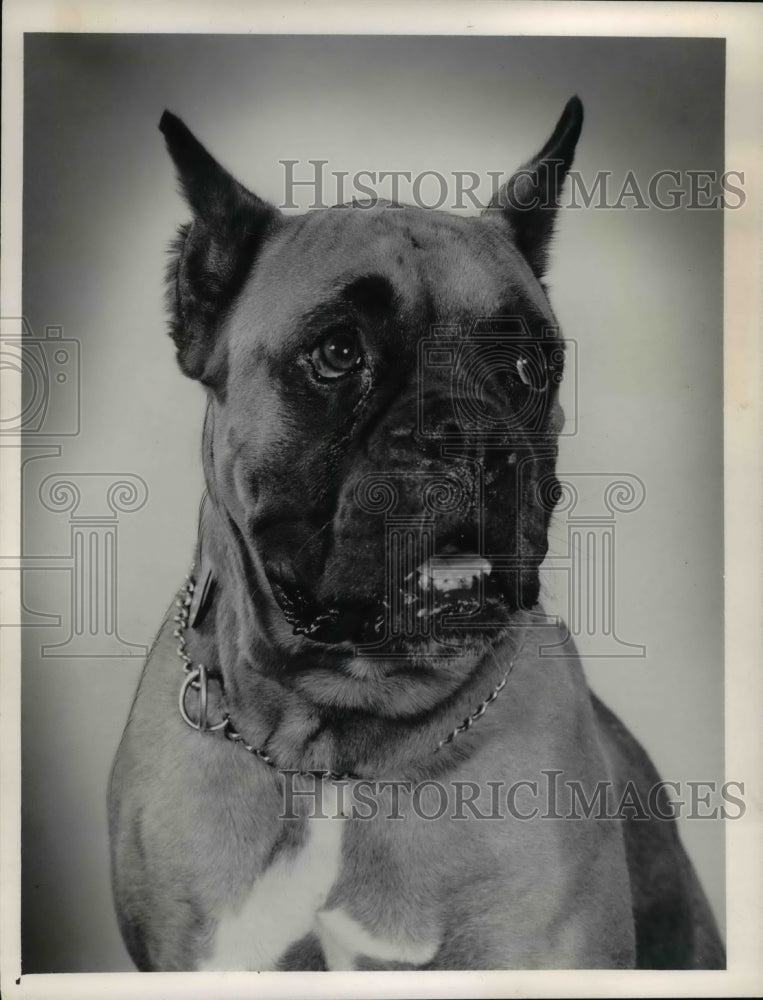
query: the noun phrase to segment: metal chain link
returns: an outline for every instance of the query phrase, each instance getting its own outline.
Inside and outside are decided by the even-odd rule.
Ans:
[[[195,667],[187,652],[186,636],[195,586],[193,570],[186,577],[186,582],[176,601],[178,612],[173,619],[177,626],[172,635],[179,640],[175,651],[183,663],[186,679],[181,687],[180,700],[180,713],[186,723],[198,731],[205,732],[222,730],[227,739],[237,744],[271,768],[278,770],[288,770],[303,776],[319,777],[323,780],[350,780],[360,778],[352,772],[338,772],[320,769],[306,771],[295,768],[281,768],[263,749],[249,743],[235,728],[228,712],[224,710],[222,721],[212,726],[195,725],[189,718],[184,707],[185,696],[189,686],[198,691],[205,682],[205,669],[201,664]],[[434,747],[432,752],[436,753],[472,727],[486,712],[490,704],[494,702],[507,683],[518,656],[518,651],[511,661],[500,682],[479,706]]]
[[[456,727],[443,739],[439,741],[433,752],[437,753],[442,747],[452,742],[456,737],[470,729],[476,721],[484,715],[489,705],[496,699],[507,683],[510,674],[513,668],[516,657],[513,657],[509,666],[502,679],[490,694],[460,725]]]
[[[185,579],[184,589],[175,601],[178,611],[173,620],[178,626],[173,632],[173,636],[179,641],[176,650],[177,654],[184,664],[184,669],[187,673],[193,671],[193,664],[186,652],[187,641],[185,635],[189,620],[191,606],[195,589],[195,583],[190,572]]]

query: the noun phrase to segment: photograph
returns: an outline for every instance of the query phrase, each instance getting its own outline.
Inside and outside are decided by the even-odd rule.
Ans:
[[[4,493],[0,628],[5,660],[4,735],[4,832],[3,993],[9,997],[159,995],[279,996],[480,996],[478,974],[495,973],[490,995],[643,995],[647,972],[655,995],[753,995],[763,981],[746,932],[760,926],[759,897],[740,915],[736,885],[759,884],[759,652],[727,615],[733,602],[759,645],[760,563],[740,594],[731,482],[756,479],[747,500],[759,497],[760,445],[730,436],[741,346],[758,338],[743,367],[760,358],[758,293],[729,286],[731,256],[747,233],[744,269],[760,257],[759,149],[752,114],[740,143],[735,12],[714,31],[685,4],[681,25],[644,32],[614,17],[630,5],[606,4],[572,30],[564,2],[556,24],[539,3],[533,32],[512,21],[512,4],[394,5],[398,19],[283,16],[231,4],[185,23],[179,5],[99,18],[56,3],[49,24],[14,9],[4,45],[3,184],[2,413],[0,447]],[[760,424],[760,398],[747,389],[747,429]],[[759,54],[763,18],[750,8],[749,28]]]

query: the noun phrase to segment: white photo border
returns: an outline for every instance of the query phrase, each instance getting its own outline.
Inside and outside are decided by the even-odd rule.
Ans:
[[[0,982],[6,998],[131,998],[148,997],[218,998],[297,997],[581,996],[757,996],[763,988],[761,897],[763,886],[760,723],[763,698],[761,658],[763,455],[761,376],[763,372],[761,222],[761,146],[759,132],[763,102],[763,9],[740,3],[491,2],[436,2],[316,3],[179,0],[69,0],[6,0],[3,13],[2,118],[2,315],[21,315],[21,210],[23,131],[23,32],[377,34],[716,37],[726,38],[726,163],[745,172],[747,200],[743,208],[725,215],[724,347],[726,644],[725,705],[727,774],[746,780],[747,813],[726,831],[728,969],[722,972],[620,972],[602,971],[398,973],[139,973],[20,975],[20,630],[0,628],[0,709],[2,713],[0,776],[3,800],[1,838]],[[3,514],[0,523],[0,553],[18,555],[20,517],[18,451],[13,447],[0,450]],[[0,620],[17,620],[19,595],[0,581]],[[15,413],[21,385],[6,388],[2,405]]]

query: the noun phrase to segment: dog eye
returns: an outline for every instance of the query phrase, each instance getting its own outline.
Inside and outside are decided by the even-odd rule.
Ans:
[[[533,380],[529,362],[527,358],[521,355],[516,362],[517,373],[520,379],[526,386],[533,386]]]
[[[358,369],[363,357],[358,334],[352,330],[344,328],[338,328],[325,335],[312,351],[311,358],[312,363],[318,375],[328,379],[335,379]]]
[[[547,371],[545,363],[540,355],[519,355],[515,362],[516,373],[519,381],[531,390],[542,391],[547,385]]]

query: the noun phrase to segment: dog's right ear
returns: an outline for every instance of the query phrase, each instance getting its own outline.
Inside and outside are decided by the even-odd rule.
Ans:
[[[193,213],[193,221],[181,227],[170,248],[171,258],[167,276],[171,334],[176,345],[179,364],[184,373],[211,386],[219,385],[225,378],[224,351],[217,335],[222,318],[240,290],[264,241],[281,221],[280,212],[244,188],[213,158],[178,117],[165,110],[159,124],[178,175],[183,193]]]

